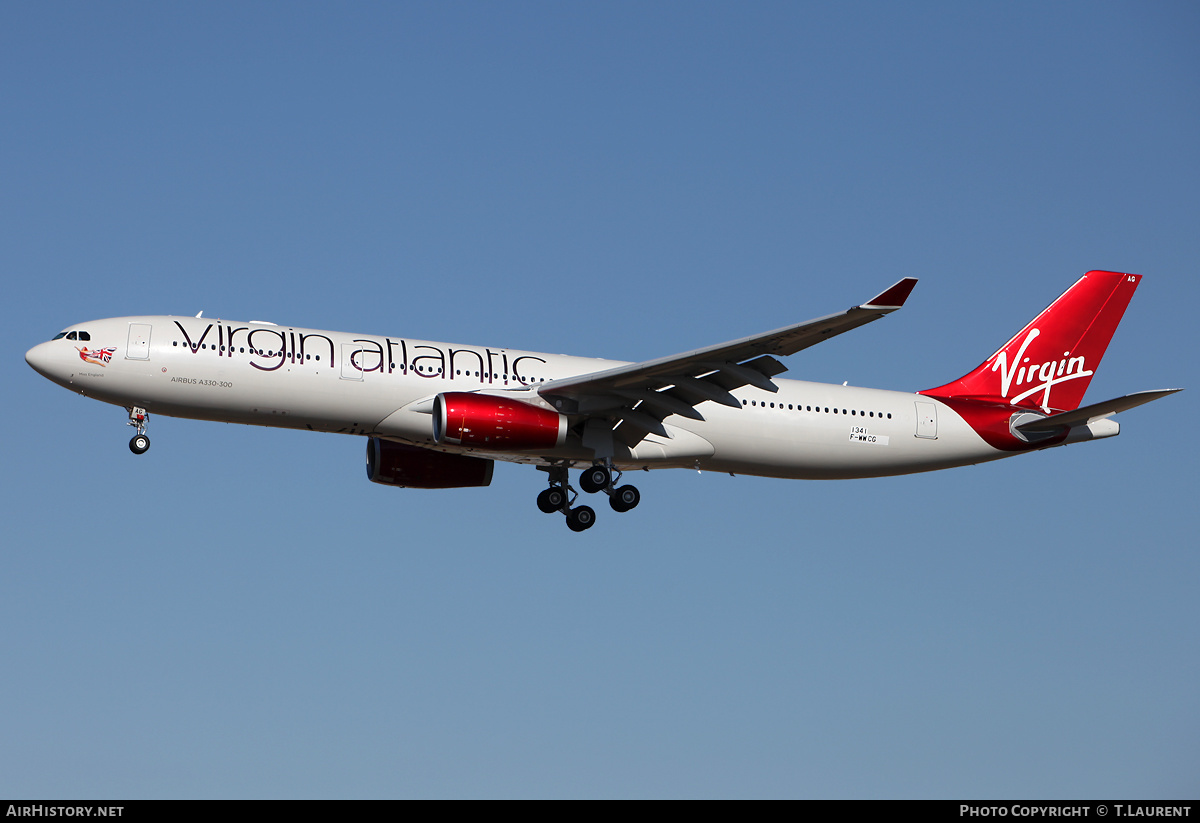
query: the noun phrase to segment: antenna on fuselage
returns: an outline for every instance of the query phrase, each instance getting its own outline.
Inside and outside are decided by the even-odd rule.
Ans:
[[[197,313],[198,314],[194,316],[197,318],[201,318],[203,313],[203,310],[201,310],[201,311]]]

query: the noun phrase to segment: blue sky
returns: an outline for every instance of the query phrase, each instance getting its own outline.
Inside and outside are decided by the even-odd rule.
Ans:
[[[1197,263],[1200,258],[1200,9],[1189,3],[82,4],[7,4],[0,13],[0,256],[5,282],[4,576],[0,610],[0,795],[13,797],[1196,797],[1200,764],[1195,437]],[[1083,273],[1096,267],[1146,275],[1087,398],[1182,385],[1192,390],[1125,414],[1120,438],[945,473],[825,484],[665,471],[641,476],[642,506],[577,536],[533,506],[541,473],[499,465],[491,488],[441,492],[389,489],[365,481],[362,440],[155,417],[149,454],[130,455],[123,411],[66,393],[26,367],[22,353],[72,322],[132,314],[193,314],[634,360],[650,359],[840,310],[909,275],[922,279],[903,312],[787,359],[793,377],[910,390],[939,385],[971,369]]]

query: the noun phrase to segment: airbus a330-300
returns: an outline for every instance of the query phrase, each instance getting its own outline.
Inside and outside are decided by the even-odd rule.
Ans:
[[[637,469],[681,468],[783,478],[824,479],[889,476],[967,465],[1119,434],[1113,415],[1179,390],[1141,392],[1081,407],[1084,393],[1141,278],[1133,273],[1090,271],[976,369],[953,382],[914,393],[779,379],[786,368],[779,359],[882,317],[902,307],[917,281],[906,277],[871,300],[840,313],[676,355],[635,363],[436,342],[195,317],[145,316],[114,318],[75,324],[27,352],[26,361],[39,373],[74,392],[125,408],[137,432],[128,445],[136,455],[150,448],[145,428],[150,414],[358,435],[367,438],[367,474],[373,482],[402,487],[443,488],[487,486],[496,460],[535,465],[548,473],[548,485],[536,498],[543,513],[561,512],[572,531],[588,529],[596,519],[569,482],[569,469],[579,468],[582,491],[606,494],[614,511],[626,512],[640,503],[637,487],[621,483],[622,473]]]

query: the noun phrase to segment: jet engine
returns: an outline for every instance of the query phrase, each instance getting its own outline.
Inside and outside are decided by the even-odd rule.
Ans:
[[[489,486],[492,478],[495,461],[466,455],[448,454],[374,437],[367,439],[367,476],[372,482],[402,487],[434,489]]]
[[[567,418],[557,412],[523,402],[502,397],[471,393],[450,392],[437,395],[434,406],[433,419],[435,442],[501,451],[514,450],[550,449],[563,445],[567,430]]]

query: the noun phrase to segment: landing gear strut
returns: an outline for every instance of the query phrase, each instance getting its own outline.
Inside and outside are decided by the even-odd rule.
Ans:
[[[138,433],[129,441],[129,448],[136,456],[144,453],[150,448],[150,440],[145,433],[146,426],[149,416],[145,409],[138,407],[129,408],[129,418],[128,425],[135,426]]]
[[[584,531],[595,523],[595,511],[587,506],[572,506],[578,496],[569,484],[567,467],[560,465],[541,468],[549,474],[549,487],[537,496],[537,506],[544,513],[560,512],[565,514],[568,527],[574,531]],[[626,512],[636,507],[640,501],[640,491],[633,485],[615,487],[622,474],[611,465],[611,460],[604,464],[595,464],[581,473],[580,484],[583,491],[590,493],[603,492],[608,495],[611,508],[618,512]]]
[[[550,486],[536,497],[538,508],[545,513],[561,512],[565,515],[568,527],[573,531],[579,532],[590,528],[595,522],[595,511],[587,506],[571,507],[577,496],[569,485],[568,472],[566,466],[554,466],[545,468],[549,475]]]

